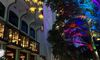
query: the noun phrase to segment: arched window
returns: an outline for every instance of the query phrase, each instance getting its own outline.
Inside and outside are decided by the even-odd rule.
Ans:
[[[34,39],[35,37],[35,30],[32,28],[30,28],[30,37],[31,35]]]
[[[4,18],[5,11],[5,7],[0,1],[0,16]]]
[[[8,21],[15,26],[18,27],[18,17],[13,11],[9,11],[9,17]]]
[[[21,30],[25,32],[26,33],[28,33],[28,26],[26,22],[22,20],[21,23]]]

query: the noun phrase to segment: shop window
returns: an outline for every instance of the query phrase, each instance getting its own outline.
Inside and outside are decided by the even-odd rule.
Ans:
[[[9,17],[8,21],[15,26],[18,27],[18,17],[13,11],[9,11]]]
[[[18,60],[27,60],[27,57],[26,59],[27,55],[25,52],[20,52],[20,59]]]
[[[30,37],[31,35],[34,39],[35,37],[35,30],[32,28],[30,28]]]
[[[5,54],[7,60],[15,60],[15,57],[16,51],[17,50],[13,49],[7,47],[7,50]]]
[[[5,11],[5,7],[0,1],[0,16],[4,18]]]
[[[9,42],[11,42],[17,44],[18,44],[19,40],[19,33],[17,31],[10,29],[9,30]]]
[[[35,52],[37,52],[37,44],[36,43],[31,41],[30,44],[30,49]]]
[[[25,32],[26,33],[28,33],[28,26],[26,22],[24,21],[22,21],[21,24],[21,30]]]
[[[4,32],[4,24],[0,23],[0,37],[3,38]]]
[[[24,36],[20,36],[21,42],[21,46],[25,48],[29,47],[29,39],[28,38]]]

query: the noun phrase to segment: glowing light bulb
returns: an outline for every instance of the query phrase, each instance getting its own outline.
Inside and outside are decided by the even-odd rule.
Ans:
[[[58,16],[59,16],[58,12],[57,15]]]
[[[44,9],[41,7],[39,7],[38,10],[39,12]]]
[[[40,1],[39,0],[38,5],[43,5],[43,3],[44,2]]]
[[[40,15],[38,16],[41,20],[42,19],[44,18],[42,14],[38,14]]]
[[[60,29],[59,28],[59,26],[56,26],[56,30]]]
[[[100,38],[97,38],[98,41],[100,41]]]
[[[12,37],[12,34],[10,34],[9,37]]]
[[[33,14],[35,12],[36,8],[34,7],[30,7],[29,9]]]

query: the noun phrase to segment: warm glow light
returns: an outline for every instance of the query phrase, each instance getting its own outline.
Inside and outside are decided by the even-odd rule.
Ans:
[[[100,38],[97,38],[98,41],[100,41]]]
[[[42,27],[41,25],[41,31],[45,30],[44,29],[43,25]]]
[[[56,30],[60,29],[59,28],[59,26],[56,26]]]
[[[59,14],[56,15],[59,16]]]
[[[0,37],[3,38],[4,29],[4,25],[1,25],[0,23]]]
[[[9,37],[12,37],[12,34],[10,34]]]
[[[38,5],[42,5],[43,3],[44,2],[40,1],[39,0]]]
[[[29,2],[31,0],[26,0],[24,1]]]
[[[21,41],[21,39],[17,39],[20,41]]]
[[[34,7],[30,7],[29,9],[33,14],[35,12],[36,8]]]
[[[31,0],[35,3],[37,3],[39,1],[37,0]]]
[[[38,17],[41,19],[43,19],[44,18],[42,14],[41,13]]]
[[[13,43],[17,41],[16,40],[12,40]]]
[[[44,9],[41,7],[39,7],[38,10],[39,12]]]
[[[86,16],[82,15],[76,17],[79,18],[84,18],[85,20]]]

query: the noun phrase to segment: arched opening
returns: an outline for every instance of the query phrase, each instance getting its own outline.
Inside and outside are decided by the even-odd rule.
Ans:
[[[30,36],[34,38],[35,38],[35,31],[31,26],[30,31]]]
[[[21,30],[26,33],[28,33],[28,26],[26,22],[22,20],[21,23]]]
[[[0,16],[4,18],[5,11],[5,7],[0,1]]]
[[[9,11],[9,16],[8,21],[15,26],[18,27],[18,17],[13,11]]]

